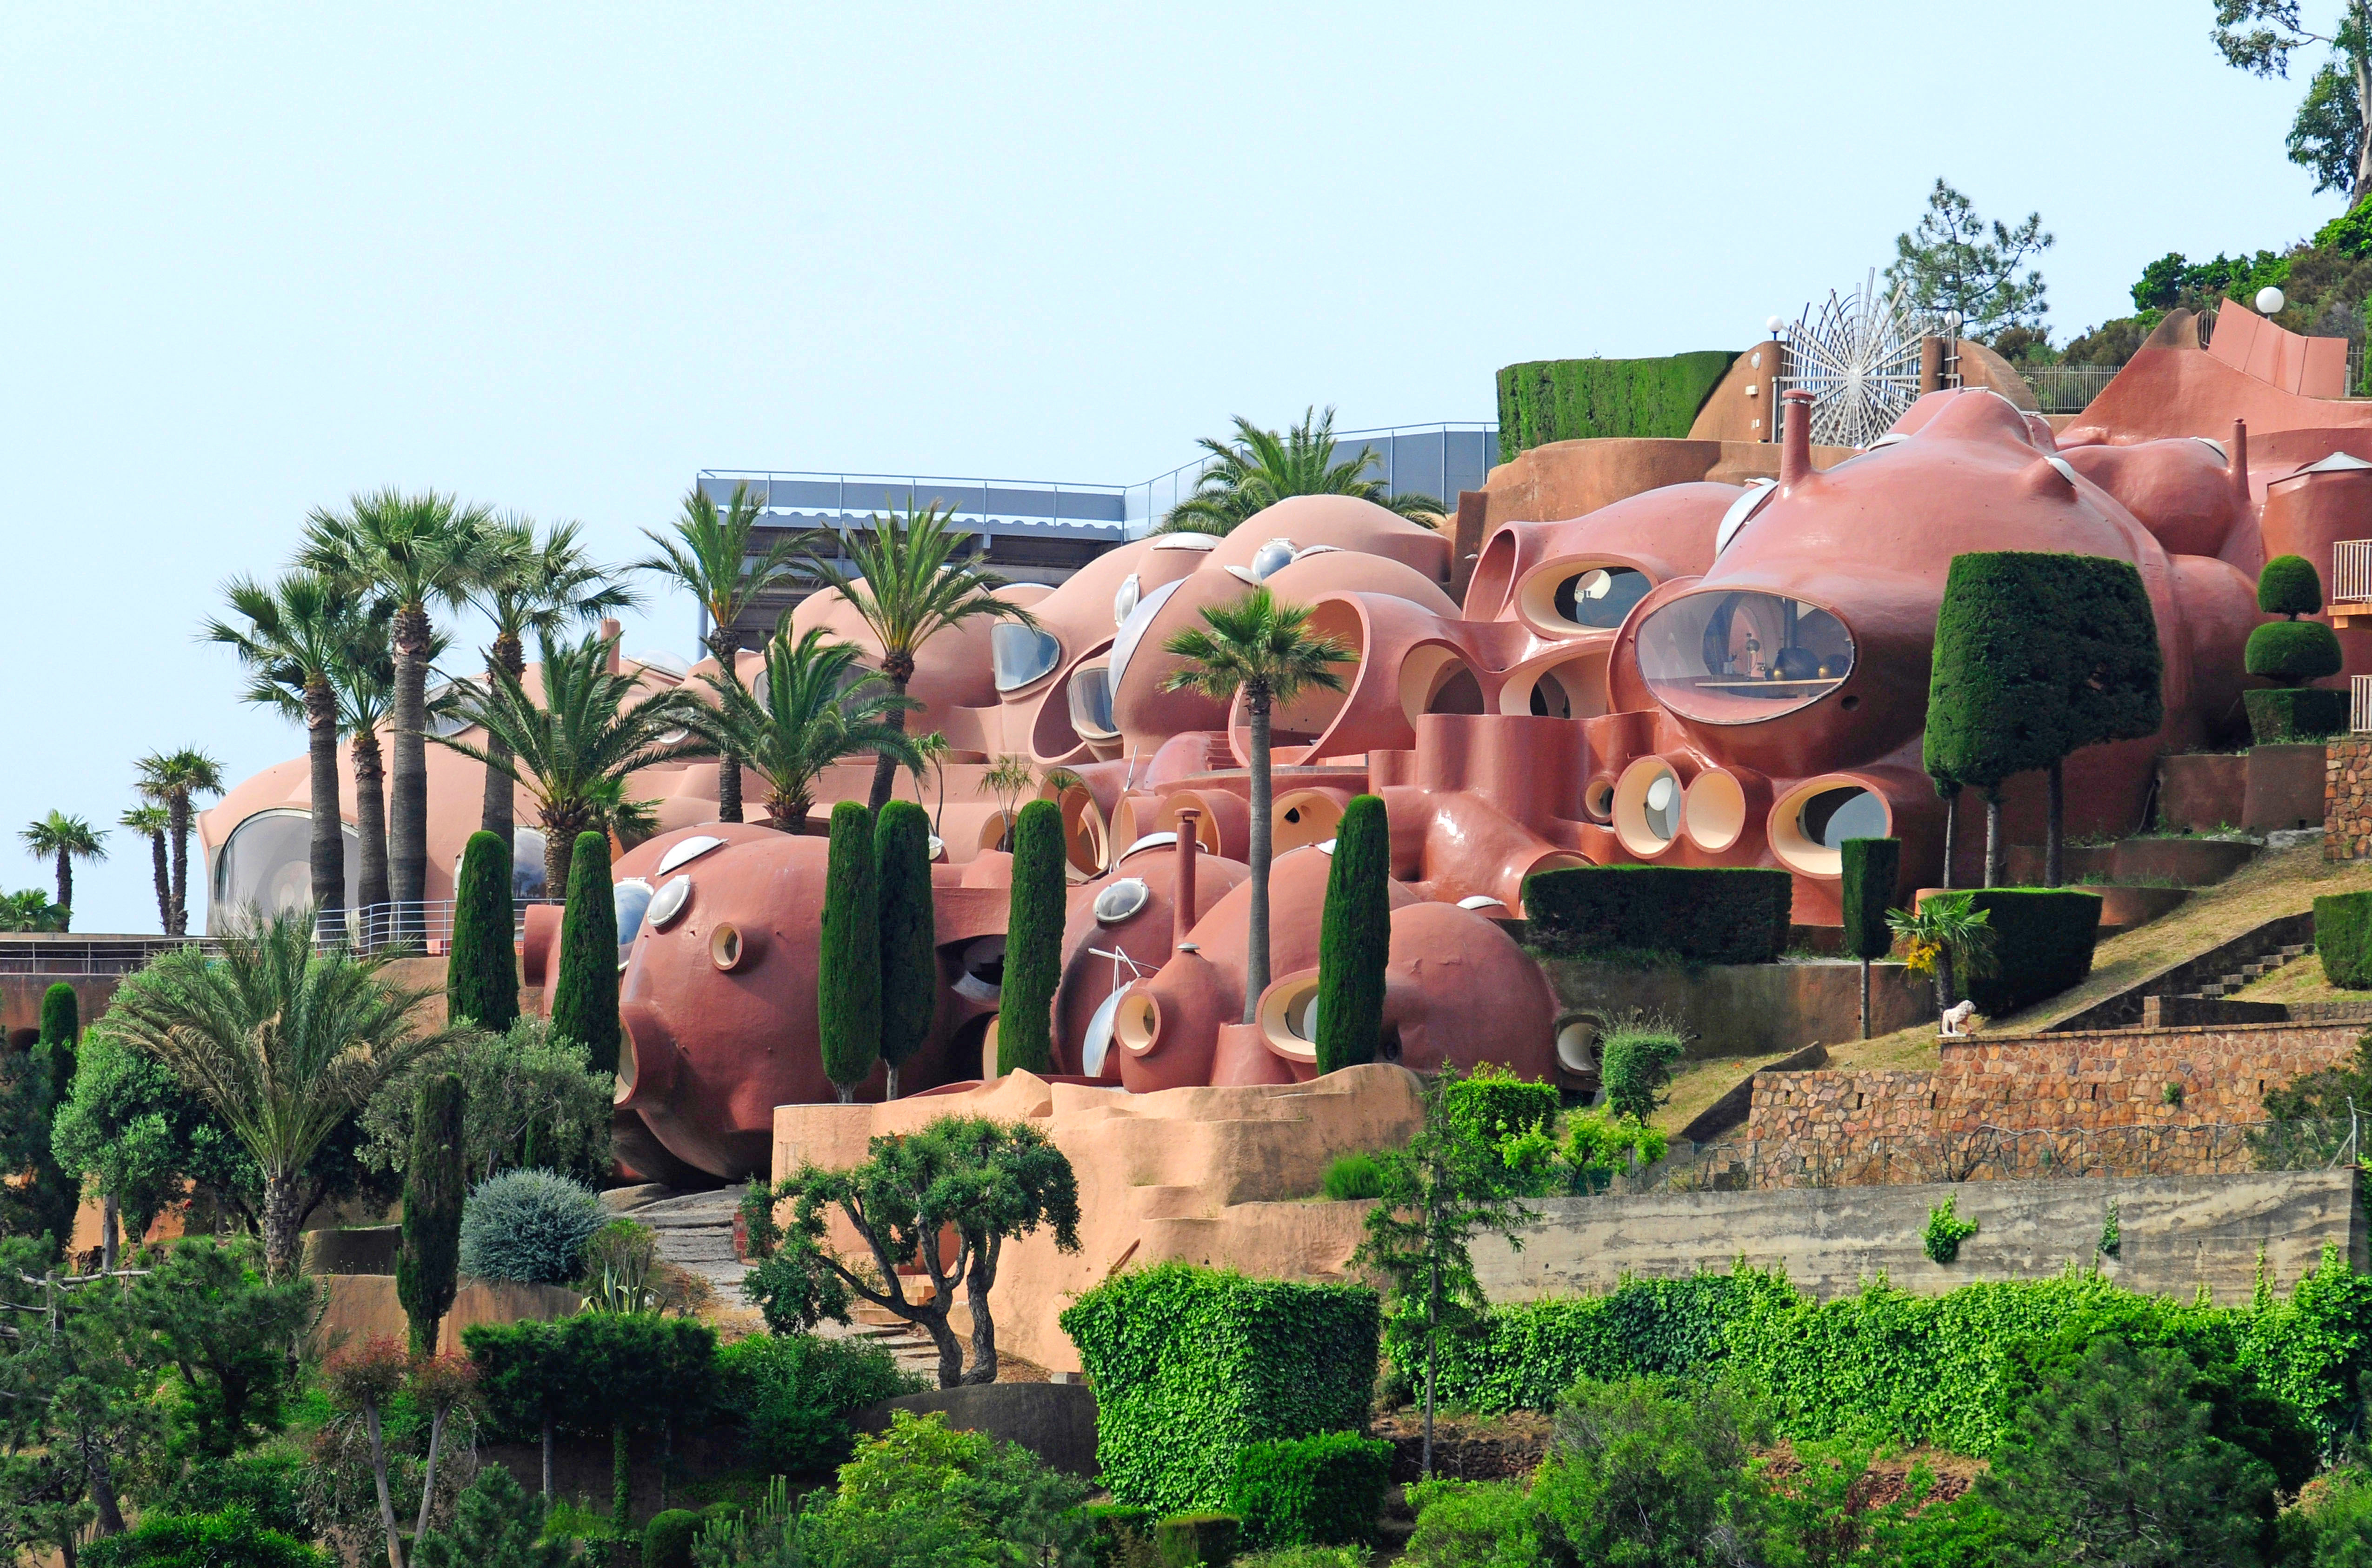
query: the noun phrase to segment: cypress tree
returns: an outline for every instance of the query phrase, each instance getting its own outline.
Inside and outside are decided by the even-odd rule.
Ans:
[[[21,1131],[29,1147],[32,1179],[21,1197],[34,1225],[48,1233],[61,1251],[69,1245],[81,1194],[80,1181],[65,1174],[55,1156],[50,1133],[57,1111],[71,1096],[80,1036],[78,995],[71,984],[60,981],[43,993],[39,1037],[28,1064],[22,1109],[31,1120]]]
[[[434,1354],[440,1325],[456,1295],[460,1223],[466,1190],[463,1085],[457,1074],[443,1073],[427,1076],[419,1086],[402,1191],[401,1244],[397,1265],[397,1293],[407,1318],[413,1354]],[[477,837],[500,841],[494,833],[480,833]]]
[[[1378,796],[1360,795],[1349,802],[1338,824],[1321,920],[1316,1037],[1316,1062],[1320,1074],[1378,1059],[1390,933],[1389,822],[1384,803]]]
[[[1893,935],[1887,917],[1900,872],[1901,842],[1895,838],[1847,839],[1840,844],[1842,875],[1841,897],[1845,951],[1861,962],[1860,1019],[1862,1039],[1870,1039],[1870,962],[1890,953]]]
[[[455,1024],[466,1019],[491,1032],[506,1032],[517,1016],[518,979],[514,947],[511,884],[512,852],[494,831],[473,832],[466,846],[459,878],[448,972],[448,1016]]]
[[[585,1044],[592,1071],[615,1073],[619,1067],[622,1036],[619,1014],[616,918],[608,838],[596,830],[578,834],[573,851],[561,936],[560,968],[552,1007],[552,1033]]]
[[[830,820],[826,886],[821,924],[818,981],[819,1040],[826,1076],[835,1085],[842,1103],[848,1103],[880,1055],[883,1013],[882,945],[875,862],[875,833],[871,812],[861,802],[843,801],[834,806]]]
[[[999,1076],[1020,1069],[1042,1074],[1052,1070],[1051,1011],[1060,979],[1062,937],[1066,916],[1065,852],[1060,807],[1053,801],[1034,800],[1022,807],[1016,820],[1006,952],[997,1025]]]
[[[66,1076],[70,1083],[72,1051],[78,1043],[80,1035],[78,996],[72,984],[61,981],[53,984],[45,991],[41,1004],[39,1040],[41,1045],[66,1047],[68,1065]]]
[[[887,1098],[897,1098],[899,1068],[922,1047],[934,1024],[937,1003],[935,906],[931,884],[928,815],[917,802],[893,800],[883,807],[875,831],[880,940],[881,1012],[879,1051],[888,1070]]]

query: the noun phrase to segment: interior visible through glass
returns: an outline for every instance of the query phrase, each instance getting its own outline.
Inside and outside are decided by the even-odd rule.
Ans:
[[[997,623],[990,632],[994,684],[999,691],[1011,691],[1029,684],[1050,673],[1061,657],[1061,644],[1052,634],[1009,621]]]
[[[1631,610],[1653,586],[1644,573],[1625,567],[1599,567],[1578,573],[1561,583],[1554,593],[1554,604],[1557,613],[1570,622],[1587,627],[1610,629],[1619,627]]]
[[[1651,613],[1639,629],[1640,667],[1655,695],[1676,714],[1704,722],[1737,725],[1766,720],[1805,706],[1843,683],[1853,668],[1855,652],[1851,635],[1839,619],[1820,606],[1773,594],[1750,591],[1708,591],[1676,600]]]
[[[1885,837],[1889,819],[1884,802],[1870,791],[1847,786],[1822,791],[1805,801],[1797,818],[1804,838],[1827,849],[1838,848],[1846,839]]]

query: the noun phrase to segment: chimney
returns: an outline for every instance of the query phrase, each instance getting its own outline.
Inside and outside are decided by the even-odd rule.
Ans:
[[[608,673],[617,675],[621,668],[619,644],[622,630],[621,622],[613,618],[604,618],[599,624],[599,634],[607,644],[606,666]]]
[[[1174,890],[1173,949],[1185,945],[1195,921],[1196,886],[1196,823],[1201,814],[1195,807],[1180,807],[1177,815],[1177,864]]]
[[[2238,498],[2244,505],[2250,502],[2250,492],[2247,434],[2245,420],[2235,419],[2227,459],[2227,470]]]
[[[1783,495],[1794,485],[1812,476],[1813,470],[1809,451],[1809,415],[1815,394],[1808,389],[1793,388],[1782,395],[1784,409],[1783,442],[1779,482]]]

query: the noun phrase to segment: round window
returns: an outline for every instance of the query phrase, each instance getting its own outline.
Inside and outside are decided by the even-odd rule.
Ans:
[[[1653,586],[1644,573],[1626,567],[1593,567],[1566,578],[1556,587],[1553,602],[1557,613],[1568,622],[1596,629],[1611,629],[1620,626],[1630,611]]]
[[[1145,881],[1136,877],[1118,880],[1099,892],[1094,900],[1093,908],[1096,918],[1102,924],[1110,925],[1121,923],[1132,918],[1143,910],[1150,900],[1150,889]]]
[[[678,876],[665,884],[652,896],[644,918],[645,923],[654,930],[664,930],[680,915],[688,903],[692,893],[692,883],[689,876]]]
[[[1277,538],[1270,540],[1256,551],[1250,562],[1250,572],[1256,579],[1264,580],[1294,560],[1296,547],[1290,539]]]

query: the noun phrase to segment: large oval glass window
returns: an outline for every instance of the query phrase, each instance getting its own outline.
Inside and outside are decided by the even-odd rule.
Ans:
[[[1592,567],[1568,576],[1556,587],[1552,601],[1557,614],[1571,623],[1596,629],[1612,629],[1620,626],[1630,611],[1653,586],[1644,573],[1626,567]]]
[[[1714,590],[1689,595],[1652,611],[1638,630],[1640,668],[1657,700],[1683,717],[1716,724],[1747,724],[1767,720],[1806,706],[1840,686],[1852,671],[1855,656],[1852,636],[1842,621],[1820,606],[1765,592]]]
[[[1115,736],[1110,668],[1103,665],[1082,667],[1074,672],[1068,683],[1068,707],[1073,727],[1077,733],[1101,739]]]
[[[1051,672],[1061,658],[1061,643],[1051,633],[1006,621],[991,628],[992,657],[995,688],[1005,692],[1027,686]]]

